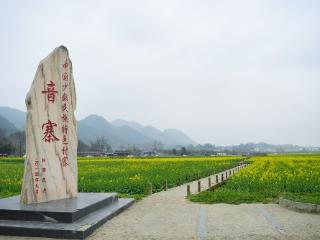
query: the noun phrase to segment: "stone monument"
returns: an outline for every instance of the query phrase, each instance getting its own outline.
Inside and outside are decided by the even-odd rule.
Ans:
[[[11,235],[61,238],[66,239],[83,239],[104,223],[134,203],[134,199],[126,198],[118,199],[117,193],[78,193],[77,188],[78,175],[77,166],[77,137],[76,120],[74,114],[76,106],[76,98],[74,81],[72,73],[72,64],[66,47],[60,46],[48,55],[39,65],[31,87],[26,97],[27,113],[26,136],[26,153],[24,174],[21,195],[0,199],[0,235]]]
[[[77,137],[76,120],[74,114],[76,106],[76,95],[74,81],[72,71],[72,64],[69,58],[68,50],[63,46],[59,46],[44,59],[40,63],[31,87],[26,98],[27,113],[26,134],[26,154],[23,184],[21,194],[21,202],[27,204],[45,202],[61,199],[77,197]]]

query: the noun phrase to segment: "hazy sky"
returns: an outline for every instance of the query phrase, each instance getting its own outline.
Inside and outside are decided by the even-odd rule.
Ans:
[[[152,1],[48,1],[0,1],[0,26],[1,32],[0,45],[1,83],[0,106],[8,106],[25,110],[24,99],[33,79],[38,63],[56,47],[63,44],[68,47],[73,65],[78,98],[77,115],[79,119],[93,113],[101,115],[110,121],[118,118],[135,121],[161,129],[174,128],[182,130],[198,143],[232,144],[263,141],[271,143],[290,143],[304,145],[320,145],[320,1],[295,0],[209,1],[166,0]]]

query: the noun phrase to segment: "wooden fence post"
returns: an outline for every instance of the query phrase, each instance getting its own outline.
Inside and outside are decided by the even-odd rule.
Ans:
[[[198,181],[198,192],[201,192],[201,181]]]
[[[209,177],[208,180],[208,184],[210,190],[211,187],[211,178]]]
[[[149,183],[148,194],[148,195],[152,195],[152,183]]]
[[[216,183],[218,183],[219,182],[218,175],[216,175]]]
[[[167,191],[168,187],[167,179],[166,178],[164,185],[164,191]]]
[[[190,185],[188,183],[187,188],[187,196],[190,196],[191,194]]]
[[[224,175],[225,174],[221,173],[221,182],[225,181],[224,180]]]

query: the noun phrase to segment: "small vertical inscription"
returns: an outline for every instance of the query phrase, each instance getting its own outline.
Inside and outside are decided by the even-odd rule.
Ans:
[[[62,66],[63,70],[62,77],[62,83],[63,81],[62,88],[62,93],[61,97],[62,107],[62,115],[61,117],[63,121],[63,124],[61,128],[63,138],[62,139],[62,143],[63,145],[61,150],[62,154],[62,163],[63,167],[69,166],[68,165],[68,107],[67,109],[69,97],[68,95],[69,77],[69,76],[67,71],[69,66],[68,62],[66,61]]]

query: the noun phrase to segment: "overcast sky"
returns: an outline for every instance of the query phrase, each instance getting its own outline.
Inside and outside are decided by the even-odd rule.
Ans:
[[[175,0],[143,1],[11,1],[0,2],[0,25],[1,29],[0,60],[1,87],[0,106],[8,106],[25,110],[24,100],[40,61],[59,45],[65,45],[69,50],[73,62],[78,101],[76,116],[80,119],[90,114],[100,114],[110,121],[119,118],[154,126],[160,129],[173,128],[182,130],[199,143],[209,142],[217,145],[250,142],[288,143],[320,146],[320,1],[269,0],[199,1]]]

